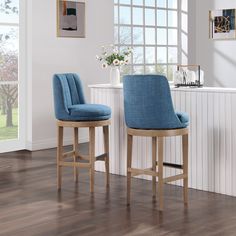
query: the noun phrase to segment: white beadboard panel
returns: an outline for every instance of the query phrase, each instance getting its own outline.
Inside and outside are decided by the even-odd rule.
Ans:
[[[197,146],[196,144],[196,165],[197,183],[197,189],[202,189],[203,183],[203,163],[202,148],[203,132],[199,132],[202,131],[203,131],[202,126],[203,122],[204,122],[202,118],[202,112],[203,104],[202,97],[202,93],[196,93],[196,116],[196,138],[197,136],[196,142]]]
[[[192,93],[188,92],[186,92],[186,98],[185,96],[186,105],[185,109],[186,108],[185,112],[189,111],[188,112],[190,119],[191,119],[192,115],[191,114],[191,103]],[[189,186],[192,186],[192,181],[193,183],[192,178],[193,180],[192,175],[192,158],[189,158],[189,164],[188,162],[189,170],[189,176],[188,180],[189,182]],[[189,156],[191,153],[191,139],[190,141],[191,133],[191,127],[189,130]],[[190,121],[190,125],[192,121],[190,120]]]
[[[124,118],[124,114],[123,97],[123,92],[121,89],[119,92],[119,108],[120,106],[119,113],[119,151],[119,161],[120,169],[119,174],[122,175],[126,175],[126,169],[127,165],[126,158],[127,145],[126,128]]]
[[[236,196],[236,104],[236,90],[216,89],[211,89],[172,89],[171,93],[175,110],[186,112],[190,115],[189,156],[189,187],[196,189]],[[112,110],[112,123],[110,127],[110,172],[113,174],[126,175],[126,161],[127,141],[126,128],[124,120],[123,95],[122,87],[95,86],[91,88],[91,99],[92,103],[100,103],[110,106]],[[151,138],[141,137],[134,137],[133,142],[133,167],[142,168],[151,167],[152,150],[151,145]],[[166,138],[164,142],[164,148],[165,162],[182,163],[182,144],[180,136],[179,137]],[[96,154],[101,154],[103,151],[103,142],[102,129],[96,129]],[[165,168],[164,176],[172,176],[181,172],[170,168]],[[104,171],[104,163],[98,162],[95,169],[99,171]],[[182,181],[177,181],[173,184],[182,185]],[[140,178],[151,179],[150,177],[144,176],[140,176]]]
[[[231,160],[231,186],[232,194],[230,195],[236,196],[236,124],[235,126],[236,118],[236,111],[235,107],[236,103],[236,94],[233,94],[231,98],[231,110],[232,114],[231,121],[232,119],[231,126],[232,134],[231,132],[232,138],[232,144],[233,144],[231,148],[232,154],[230,158]]]
[[[214,125],[213,121],[214,115],[212,110],[214,102],[214,94],[212,93],[208,93],[208,103],[207,122],[207,150],[208,168],[208,191],[210,191],[214,192],[215,188],[214,190],[215,183],[214,174],[215,167],[214,164],[215,157],[214,159],[214,149],[213,136],[214,138],[213,129]]]
[[[208,156],[207,152],[208,148],[207,132],[208,118],[208,98],[207,93],[202,93],[202,98],[201,102],[202,108],[202,117],[201,115],[202,123],[201,130],[203,131],[203,135],[199,138],[202,138],[202,148],[201,152],[202,158],[202,189],[206,191],[208,191],[208,180],[209,182],[208,175],[208,167],[209,169],[208,162]]]
[[[214,92],[213,114],[213,145],[214,161],[214,165],[215,169],[214,173],[215,187],[214,191],[219,193],[220,191],[220,185],[219,187],[220,179],[220,138],[219,139],[220,132],[220,125],[219,127],[220,121],[220,110],[219,106],[220,94]]]
[[[226,146],[225,149],[226,150],[225,155],[225,179],[225,183],[224,183],[226,187],[225,191],[227,195],[232,195],[232,189],[231,191],[232,181],[231,179],[232,171],[231,167],[232,163],[232,158],[231,160],[232,154],[232,109],[231,111],[232,103],[231,96],[228,94],[226,94],[225,101],[225,112],[226,110],[225,119],[225,129],[226,127],[225,133],[226,131],[225,136],[226,140],[225,141]]]
[[[190,114],[190,129],[189,144],[190,148],[189,152],[189,156],[191,156],[191,166],[189,172],[192,176],[192,183],[191,187],[193,188],[197,188],[197,184],[198,180],[197,176],[197,172],[196,170],[198,157],[197,156],[197,147],[195,144],[197,141],[197,119],[196,114],[197,116],[196,105],[197,105],[196,92],[193,92],[191,95],[191,100],[189,116]],[[194,124],[196,125],[193,125]]]
[[[221,94],[219,103],[220,111],[220,123],[219,121],[220,131],[219,138],[220,150],[219,154],[220,158],[219,157],[220,175],[219,185],[220,187],[220,193],[225,193],[226,191],[225,181],[226,177],[226,168],[225,170],[226,162],[226,148],[225,150],[226,144],[226,136],[225,138],[226,130],[226,126],[225,122],[226,118],[225,94]]]

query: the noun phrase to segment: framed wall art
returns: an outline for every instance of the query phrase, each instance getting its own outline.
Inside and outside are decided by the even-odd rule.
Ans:
[[[85,3],[71,0],[72,1],[64,0],[57,0],[57,36],[60,37],[73,37],[84,38],[85,36]]]
[[[214,10],[209,12],[209,35],[211,39],[236,39],[236,19],[235,17],[236,9],[223,9],[221,10]]]

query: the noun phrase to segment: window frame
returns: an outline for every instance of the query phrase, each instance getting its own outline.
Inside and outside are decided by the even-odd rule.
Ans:
[[[166,67],[166,74],[165,74],[170,81],[174,78],[170,78],[170,74],[171,68],[176,67],[181,61],[181,8],[181,0],[177,0],[177,8],[171,8],[168,4],[169,0],[166,0],[166,7],[157,7],[157,0],[155,2],[155,6],[145,6],[145,0],[142,0],[143,5],[137,5],[133,4],[133,0],[130,0],[130,4],[124,4],[119,2],[123,0],[114,0],[114,21],[115,33],[114,31],[115,37],[115,45],[119,50],[123,47],[131,47],[135,49],[137,47],[143,47],[143,63],[135,63],[132,57],[131,64],[131,73],[134,74],[136,66],[142,67],[145,75],[147,71],[146,67],[154,67],[157,71],[157,66],[161,66]],[[120,22],[120,7],[130,7],[131,15],[131,24],[124,24]],[[131,27],[131,44],[125,44],[121,42],[120,31],[122,27]],[[143,24],[141,25],[133,24],[133,12],[134,8],[142,9],[143,15]],[[146,25],[145,12],[146,9],[150,9],[155,11],[155,25]],[[143,32],[143,44],[134,44],[134,28],[142,28]],[[155,47],[155,63],[146,63],[146,48],[150,47]],[[159,26],[157,23],[157,10],[164,10],[166,13],[166,26]],[[154,29],[155,33],[155,44],[146,44],[146,39],[145,30],[148,29]],[[166,29],[166,40],[167,40],[166,44],[157,44],[157,33],[158,29]],[[160,47],[165,48],[166,52],[166,62],[158,62],[157,49]],[[173,45],[169,44],[169,34],[171,29],[177,30],[177,44]],[[177,18],[177,26],[169,26],[169,20],[168,13],[172,11],[176,12]],[[177,62],[171,62],[169,56],[169,48],[177,48]]]
[[[26,22],[27,7],[26,0],[19,0],[19,18],[18,22],[14,23],[8,22],[0,22],[0,26],[17,27],[19,31],[18,46],[19,44],[18,67],[18,80],[16,81],[2,82],[2,84],[13,84],[18,85],[18,138],[14,139],[6,140],[0,140],[0,154],[5,152],[21,150],[26,148],[26,123],[27,125],[26,118],[26,95],[27,67],[26,59],[27,51],[27,37],[26,33],[27,21]]]

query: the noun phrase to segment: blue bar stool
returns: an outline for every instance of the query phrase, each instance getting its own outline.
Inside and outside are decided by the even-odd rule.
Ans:
[[[55,115],[57,120],[58,136],[57,159],[57,186],[59,191],[61,189],[62,177],[62,167],[74,167],[74,177],[75,181],[78,181],[78,168],[88,168],[90,171],[90,192],[94,193],[94,169],[95,161],[105,161],[106,177],[106,185],[109,186],[109,129],[111,113],[111,109],[105,105],[91,104],[86,104],[81,81],[77,74],[68,73],[66,74],[56,74],[53,78],[53,89],[54,97]],[[89,155],[82,155],[78,149],[78,128],[82,128],[89,127]],[[63,153],[63,128],[65,127],[74,128],[74,138],[73,151],[65,153]],[[104,151],[105,153],[95,158],[95,127],[103,127],[104,141]],[[73,157],[73,162],[64,160],[69,157]],[[86,159],[86,162],[82,161]]]
[[[159,210],[163,210],[163,184],[166,183],[178,180],[183,179],[184,188],[183,189],[184,203],[187,204],[188,200],[188,132],[189,118],[187,114],[182,112],[175,112],[173,106],[168,82],[165,76],[158,75],[128,75],[123,78],[125,120],[127,128],[127,204],[130,205],[131,177],[139,175],[148,175],[152,176],[152,180],[153,196],[156,197],[156,178],[158,177]],[[132,148],[133,136],[143,136],[152,138],[152,167],[147,169],[138,169],[132,168]],[[163,157],[163,145],[164,137],[169,137],[172,136],[182,136],[183,161],[182,165],[164,162]],[[163,167],[168,167],[180,169],[182,170],[182,174],[165,178],[163,178]],[[157,147],[158,145],[158,162],[156,159]]]

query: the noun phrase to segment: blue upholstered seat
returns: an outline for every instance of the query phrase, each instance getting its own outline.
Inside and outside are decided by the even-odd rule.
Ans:
[[[169,84],[165,76],[158,75],[128,75],[124,77],[123,81],[124,87],[124,98],[125,120],[126,124],[129,128],[144,129],[175,129],[184,128],[188,126],[189,122],[189,118],[187,114],[183,112],[175,112],[173,106],[170,91]]]
[[[94,104],[80,104],[78,105],[73,105],[69,107],[70,114],[73,116],[79,116],[80,118],[80,120],[89,120],[93,119],[98,120],[105,120],[110,118],[111,112],[110,108],[104,105]]]
[[[77,74],[68,73],[66,74],[58,74],[54,75],[53,80],[54,103],[55,107],[55,115],[58,120],[71,121],[93,121],[106,120],[111,117],[111,110],[108,106],[97,104],[86,104],[83,91],[81,80]]]

